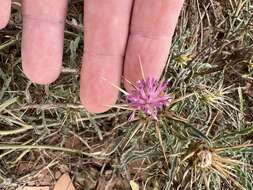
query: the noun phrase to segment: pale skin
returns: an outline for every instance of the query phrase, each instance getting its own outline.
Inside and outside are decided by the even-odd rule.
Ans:
[[[159,78],[166,63],[169,51],[170,44],[184,0],[85,0],[84,7],[84,52],[81,71],[80,92],[80,98],[82,103],[89,112],[96,113],[100,113],[105,111],[115,104],[118,96],[118,89],[112,85],[120,86],[121,76],[134,83],[142,78],[139,59],[141,59],[143,71],[146,77],[149,76]],[[42,84],[48,84],[56,80],[61,72],[62,63],[64,32],[64,23],[66,15],[68,0],[22,0],[23,27],[22,40],[22,62],[23,72],[32,82]],[[8,23],[11,7],[11,0],[0,0],[0,29],[5,27]],[[125,89],[130,90],[130,84],[125,81]]]

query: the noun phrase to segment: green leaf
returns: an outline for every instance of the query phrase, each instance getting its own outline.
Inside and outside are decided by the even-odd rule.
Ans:
[[[203,133],[198,129],[193,126],[189,124],[186,124],[186,127],[189,129],[188,134],[194,137],[200,138],[201,139],[208,143],[210,146],[211,142],[210,139]]]
[[[233,139],[237,138],[241,136],[248,135],[251,133],[253,133],[253,127],[247,127],[249,128],[245,128],[239,131],[236,131],[225,135],[221,135],[216,138],[215,141],[224,140],[224,139],[228,140],[229,139]]]

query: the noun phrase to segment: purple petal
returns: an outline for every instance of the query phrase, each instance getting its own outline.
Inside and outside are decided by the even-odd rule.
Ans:
[[[145,80],[139,80],[137,83],[136,87],[131,91],[129,95],[126,96],[130,106],[135,109],[144,111],[146,114],[152,116],[153,118],[157,118],[156,116],[158,111],[164,106],[169,104],[172,100],[172,96],[170,94],[166,94],[165,90],[167,89],[169,81],[162,82],[160,83],[155,79],[151,77],[149,77]]]

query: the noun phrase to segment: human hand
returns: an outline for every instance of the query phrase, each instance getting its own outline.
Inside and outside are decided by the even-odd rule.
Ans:
[[[159,78],[165,65],[169,50],[170,44],[181,8],[183,4],[183,0],[85,0],[84,7],[84,54],[81,73],[80,92],[80,98],[82,103],[88,111],[96,113],[103,112],[109,109],[115,102],[118,96],[118,90],[109,83],[112,83],[119,86],[123,68],[124,70],[124,78],[134,83],[142,78],[139,62],[139,57],[141,57],[143,70],[146,76]],[[23,71],[29,79],[33,82],[41,84],[48,84],[56,80],[61,72],[64,36],[64,27],[68,0],[22,0],[23,27],[22,40],[22,63]],[[11,0],[0,0],[0,28],[3,28],[7,23],[9,18],[11,5]],[[126,89],[130,88],[128,83],[125,82]]]

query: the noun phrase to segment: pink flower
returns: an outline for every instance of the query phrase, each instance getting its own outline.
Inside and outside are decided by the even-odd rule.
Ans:
[[[129,103],[130,107],[134,108],[135,110],[131,116],[130,115],[130,120],[134,118],[134,115],[137,110],[142,111],[148,115],[152,116],[153,118],[157,120],[157,115],[158,111],[162,109],[162,107],[171,103],[172,99],[172,98],[171,94],[166,94],[166,89],[168,85],[168,81],[160,83],[155,79],[151,77],[149,77],[145,80],[143,79],[138,81],[133,90],[130,91],[126,96]]]

